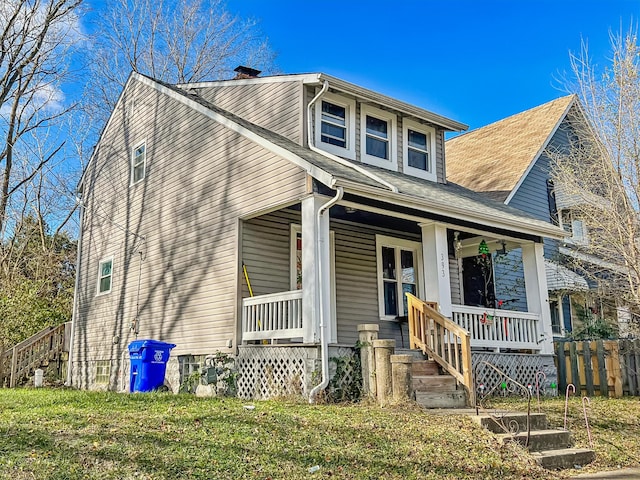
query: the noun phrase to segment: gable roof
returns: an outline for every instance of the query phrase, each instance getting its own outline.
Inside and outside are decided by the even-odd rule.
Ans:
[[[124,89],[133,81],[140,82],[178,101],[287,160],[306,171],[312,177],[331,188],[341,186],[348,192],[408,208],[476,224],[530,235],[563,238],[565,232],[557,227],[506,205],[480,198],[476,193],[452,183],[441,184],[365,164],[346,161],[342,163],[298,144],[287,138],[227,111],[182,88],[159,81],[137,73],[133,73]],[[389,184],[393,185],[395,191],[389,189]]]
[[[450,139],[446,143],[446,157],[447,179],[506,204],[552,138],[558,127],[576,101],[576,95],[569,95],[549,102],[534,108]]]

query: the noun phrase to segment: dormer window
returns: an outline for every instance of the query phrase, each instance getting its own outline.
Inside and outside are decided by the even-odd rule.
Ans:
[[[397,166],[396,116],[389,112],[369,106],[363,104],[361,115],[361,135],[362,139],[361,146],[361,158],[363,162],[389,169],[396,170]]]
[[[355,116],[356,104],[354,100],[330,93],[326,93],[322,97],[316,104],[315,127],[315,143],[316,147],[335,155],[350,159],[355,159]]]
[[[346,108],[323,100],[322,103],[321,140],[323,142],[338,146],[343,148],[347,147]]]
[[[435,165],[435,129],[428,126],[409,119],[403,119],[403,161],[404,173],[429,180],[436,181],[437,179]]]

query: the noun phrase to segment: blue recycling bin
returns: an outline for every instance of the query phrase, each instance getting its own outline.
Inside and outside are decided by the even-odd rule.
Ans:
[[[149,392],[155,390],[163,385],[166,371],[166,365],[170,355],[170,351],[177,345],[155,340],[145,339],[147,340],[137,340],[130,343],[128,347],[130,356],[130,392]]]

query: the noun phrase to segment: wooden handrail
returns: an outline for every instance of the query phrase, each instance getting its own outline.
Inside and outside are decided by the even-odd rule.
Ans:
[[[53,358],[65,350],[66,346],[66,332],[70,330],[70,322],[56,326],[46,328],[27,339],[17,344],[3,354],[0,363],[3,369],[10,365],[10,372],[0,372],[0,385],[4,382],[3,378],[8,376],[8,381],[9,387],[15,387],[19,379],[30,374],[31,370],[39,367],[43,361]]]
[[[475,390],[473,386],[470,333],[437,311],[437,303],[423,301],[411,294],[406,293],[408,304],[408,320],[410,343],[410,348],[422,350],[426,355],[433,359],[446,371],[453,376],[463,385],[467,392],[469,406],[475,405]]]

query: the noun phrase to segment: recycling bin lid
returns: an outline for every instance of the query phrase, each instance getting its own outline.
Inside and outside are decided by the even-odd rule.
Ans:
[[[150,339],[139,339],[131,342],[128,347],[130,353],[135,353],[140,351],[145,348],[153,348],[170,350],[174,348],[176,344],[169,343],[161,341]]]

